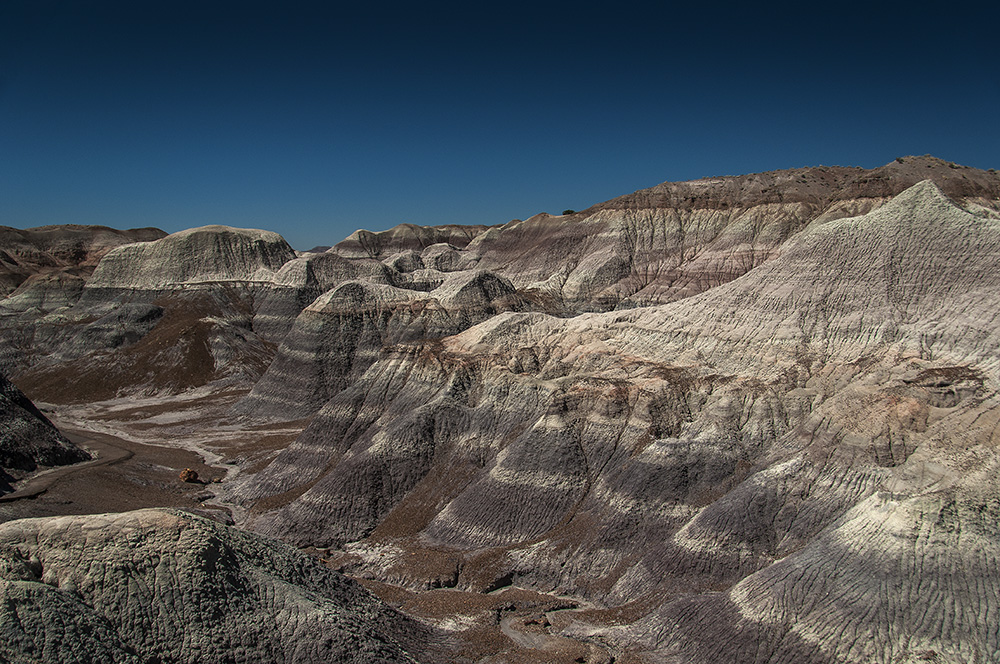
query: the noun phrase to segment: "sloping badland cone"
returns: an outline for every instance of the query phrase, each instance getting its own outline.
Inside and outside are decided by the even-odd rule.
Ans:
[[[483,590],[511,583],[633,609],[646,617],[621,630],[617,638],[639,641],[671,662],[753,662],[916,661],[934,655],[946,661],[992,661],[997,656],[1000,541],[996,443],[1000,284],[1000,221],[963,210],[925,180],[863,216],[815,222],[783,244],[775,257],[733,281],[672,304],[563,319],[539,313],[503,313],[442,341],[398,343],[322,408],[305,433],[266,469],[231,486],[236,498],[263,506],[247,525],[300,544],[336,545],[367,537],[454,551],[460,560],[450,585]],[[419,588],[437,574],[398,562],[391,572],[398,581]]]

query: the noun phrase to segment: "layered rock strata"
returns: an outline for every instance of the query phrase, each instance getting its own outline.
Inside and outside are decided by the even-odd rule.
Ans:
[[[332,397],[359,379],[387,346],[417,340],[433,340],[457,333],[502,311],[520,310],[528,307],[507,280],[485,271],[463,271],[445,275],[437,288],[427,293],[362,281],[348,281],[326,292],[303,311],[282,343],[273,362],[249,395],[235,408],[238,413],[289,418],[311,415]]]
[[[874,170],[820,167],[659,185],[565,216],[541,215],[495,227],[421,227],[404,224],[378,234],[360,230],[328,252],[296,255],[277,234],[208,226],[110,251],[94,274],[66,271],[26,276],[21,289],[0,302],[0,366],[16,378],[26,371],[25,387],[56,385],[62,367],[80,379],[104,365],[128,365],[128,372],[112,371],[102,395],[185,389],[222,378],[251,382],[261,375],[301,312],[318,298],[349,281],[396,288],[418,308],[450,275],[486,271],[509,281],[527,308],[564,317],[586,311],[620,310],[685,299],[728,282],[776,257],[784,243],[814,225],[872,210],[921,178],[930,178],[960,206],[986,216],[999,214],[1000,178],[994,173],[962,167],[930,157],[906,157]],[[184,370],[169,378],[169,364],[156,364],[150,372],[142,367],[152,354],[127,348],[160,327],[164,314],[191,324],[161,326],[188,336],[157,335],[154,355],[182,367],[209,362],[200,350],[208,344],[212,367],[196,372]],[[283,356],[262,389],[273,394],[296,391],[294,374],[286,387],[272,380],[287,363]],[[28,256],[27,231],[10,231],[10,256]],[[92,263],[101,252],[53,249],[51,256],[77,255]],[[358,352],[372,357],[396,338],[391,334]],[[343,375],[335,372],[322,395],[332,395],[344,385]],[[107,330],[108,321],[127,321],[119,334]],[[301,349],[301,339],[289,339],[290,349]],[[140,357],[118,361],[120,351]],[[184,310],[203,312],[196,322]],[[352,372],[364,367],[351,361]]]
[[[165,232],[152,228],[133,229],[122,231],[101,226],[62,225],[31,228],[23,230],[0,226],[0,295],[8,295],[33,275],[56,273],[84,278],[90,274],[103,256],[115,247],[131,243],[152,241],[166,236]]]
[[[222,226],[208,226],[178,232],[154,242],[130,244],[109,252],[100,262],[87,286],[89,290],[107,289],[116,290],[160,291],[179,287],[231,282],[272,282],[277,271],[296,256],[290,246],[276,233],[266,231],[238,229]]]
[[[670,662],[916,661],[933,651],[964,661],[990,661],[996,653],[998,578],[996,450],[997,372],[1000,221],[984,209],[964,210],[925,180],[865,214],[813,223],[784,243],[775,257],[721,286],[671,304],[562,319],[539,313],[503,313],[440,342],[398,343],[322,407],[304,434],[266,469],[231,486],[235,497],[255,507],[249,526],[296,542],[332,545],[363,539],[448,548],[461,558],[452,584],[485,591],[508,582],[630,608],[649,616],[618,636],[640,640]],[[395,578],[420,588],[428,573],[398,561]]]
[[[108,398],[118,394],[183,390],[221,379],[256,379],[271,360],[273,346],[253,332],[255,296],[270,287],[281,267],[295,258],[294,251],[275,233],[211,226],[177,233],[152,242],[128,244],[107,252],[83,288],[81,298],[73,306],[30,318],[11,319],[2,331],[9,345],[3,359],[25,387],[54,400],[73,401]]]
[[[451,264],[474,265],[506,276],[518,287],[555,299],[569,312],[598,311],[665,303],[688,297],[730,281],[774,257],[782,243],[811,224],[867,213],[921,180],[930,179],[963,208],[996,217],[1000,198],[1000,176],[928,157],[904,157],[876,169],[816,167],[657,185],[562,217],[543,214],[480,230],[464,242],[448,240],[455,248],[444,255]],[[379,235],[359,231],[334,248],[347,256],[385,257],[395,265],[407,251],[425,253],[438,238],[416,236],[413,227],[401,226]]]
[[[297,316],[321,295],[347,281],[358,280],[375,284],[392,285],[397,282],[396,270],[374,259],[347,259],[335,252],[307,254],[289,261],[277,272],[271,286],[260,296],[253,322],[255,331],[269,341],[280,342],[289,331]]]
[[[482,226],[449,225],[430,227],[407,224],[400,224],[388,230],[377,232],[358,230],[333,247],[333,251],[347,257],[384,259],[405,251],[421,251],[434,245],[445,244],[460,249],[465,248],[468,243],[488,227]]]

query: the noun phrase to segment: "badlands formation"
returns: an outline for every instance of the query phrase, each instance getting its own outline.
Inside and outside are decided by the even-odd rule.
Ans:
[[[347,661],[777,663],[993,662],[1000,660],[1000,457],[996,432],[1000,423],[1000,176],[927,157],[904,157],[877,169],[822,167],[662,184],[564,216],[541,215],[496,226],[397,227],[380,233],[358,231],[326,252],[296,252],[277,234],[212,226],[173,234],[66,227],[64,242],[57,229],[5,230],[1,248],[7,296],[0,301],[0,369],[61,425],[128,444],[197,451],[220,475],[183,500],[226,525],[184,512],[158,510],[89,516],[45,496],[0,504],[1,661]],[[6,480],[10,491],[31,470],[85,459],[12,385],[2,384]],[[153,466],[138,452],[119,482],[152,487]]]

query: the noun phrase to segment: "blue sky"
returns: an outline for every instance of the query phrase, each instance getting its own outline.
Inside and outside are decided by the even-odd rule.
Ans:
[[[992,3],[967,3],[923,12],[911,3],[839,4],[816,9],[808,3],[745,4],[593,3],[378,3],[355,9],[314,2],[157,2],[6,0],[0,4],[0,224],[19,227],[61,223],[103,224],[115,227],[157,226],[170,232],[211,223],[276,230],[299,249],[336,242],[357,228],[382,229],[398,224],[493,223],[589,205],[660,182],[821,164],[879,166],[900,155],[929,153],[973,167],[1000,167],[1000,82]]]

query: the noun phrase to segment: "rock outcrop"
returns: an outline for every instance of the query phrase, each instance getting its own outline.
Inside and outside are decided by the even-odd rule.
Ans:
[[[388,230],[377,232],[358,230],[333,247],[333,251],[350,258],[367,258],[384,259],[406,251],[420,251],[437,244],[447,244],[459,249],[464,248],[473,239],[488,227],[482,226],[471,226],[449,225],[430,227],[407,224],[400,224]]]
[[[108,398],[124,393],[149,393],[184,390],[216,380],[257,379],[271,359],[273,346],[253,331],[255,297],[272,286],[281,267],[296,256],[281,236],[268,232],[210,226],[177,233],[154,241],[124,245],[107,252],[83,287],[80,299],[73,306],[34,317],[12,317],[2,332],[8,342],[6,366],[28,390],[43,393],[51,400],[74,401]]]
[[[960,166],[931,157],[905,157],[877,169],[818,167],[663,184],[599,204],[568,216],[540,215],[481,232],[465,249],[481,258],[478,266],[506,275],[519,288],[534,288],[561,299],[573,311],[597,311],[665,303],[689,297],[738,277],[775,256],[782,243],[811,224],[867,213],[921,180],[930,179],[964,208],[997,217],[1000,197],[1000,178],[997,174]]]
[[[153,242],[127,245],[109,252],[101,261],[87,285],[89,289],[99,289],[161,291],[179,287],[231,282],[272,282],[277,271],[287,262],[295,257],[294,252],[279,234],[267,231],[237,229],[223,226],[207,226],[179,232]]]
[[[254,319],[254,330],[269,341],[280,342],[288,332],[299,313],[321,295],[347,281],[359,280],[375,284],[392,285],[396,280],[394,270],[375,259],[349,259],[332,252],[308,254],[285,263],[275,276],[272,285],[261,297]]]
[[[19,290],[0,302],[0,366],[32,391],[37,386],[51,400],[66,399],[72,391],[63,385],[54,396],[46,393],[64,371],[76,381],[98,375],[101,396],[185,389],[216,380],[255,381],[274,358],[277,364],[257,393],[296,393],[299,375],[287,373],[288,357],[273,355],[292,330],[297,316],[319,298],[349,281],[398,289],[393,301],[419,310],[450,277],[486,271],[508,281],[516,291],[517,306],[497,305],[495,311],[530,309],[564,317],[587,311],[620,310],[682,300],[726,283],[773,259],[788,240],[815,225],[873,210],[921,178],[929,178],[961,206],[985,216],[999,215],[1000,177],[927,157],[906,157],[878,169],[814,168],[664,184],[563,216],[541,215],[495,227],[421,227],[405,224],[376,234],[360,230],[328,252],[297,255],[274,233],[211,226],[110,250],[93,274],[65,272],[27,276]],[[356,354],[374,358],[382,347],[410,337],[378,334],[368,337]],[[360,375],[367,363],[349,361],[350,371],[331,374],[323,399],[343,388],[346,375]],[[456,333],[468,322],[429,326],[430,338]],[[12,255],[25,255],[24,232],[12,239]],[[154,353],[131,347],[146,338],[156,341]],[[173,372],[160,360],[202,369]],[[288,338],[289,349],[303,351],[302,339]],[[315,397],[304,402],[314,411],[324,402]],[[121,331],[108,330],[110,321],[123,321]],[[90,262],[100,252],[76,252]],[[245,411],[274,416],[266,408]],[[273,378],[287,374],[288,386]]]
[[[12,490],[9,482],[43,466],[54,466],[75,463],[89,459],[90,455],[67,440],[19,389],[0,374],[0,492],[6,493]]]
[[[28,519],[0,524],[0,656],[4,661],[145,663],[154,661],[199,663],[304,662],[327,663],[414,662],[430,638],[429,630],[382,604],[357,584],[287,546],[185,513],[165,510],[144,510],[130,513]]]

